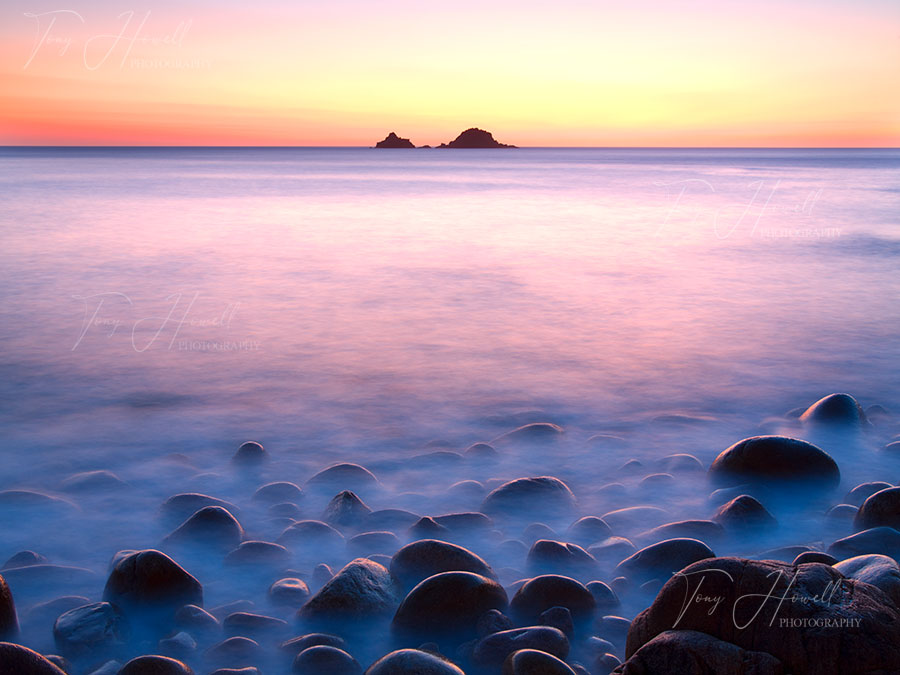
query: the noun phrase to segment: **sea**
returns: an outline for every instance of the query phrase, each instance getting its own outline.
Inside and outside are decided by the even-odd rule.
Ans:
[[[486,150],[327,148],[146,148],[7,147],[0,149],[0,419],[3,454],[0,490],[36,490],[72,505],[59,516],[6,514],[0,559],[26,547],[97,576],[77,591],[99,597],[109,561],[118,550],[157,547],[169,528],[156,513],[163,500],[180,492],[201,492],[242,505],[242,525],[256,538],[274,540],[283,522],[253,511],[250,496],[263,483],[279,479],[299,484],[334,462],[358,462],[377,475],[381,490],[366,497],[372,508],[403,508],[418,515],[478,510],[478,488],[451,490],[459,480],[477,480],[485,490],[511,478],[548,474],[568,482],[587,515],[619,506],[601,501],[602,486],[621,481],[630,496],[620,506],[666,502],[682,517],[709,518],[708,490],[699,479],[665,500],[619,472],[633,458],[651,474],[664,455],[690,452],[705,465],[731,444],[753,434],[792,432],[795,413],[827,394],[846,391],[862,404],[900,413],[900,159],[898,149],[541,148]],[[840,465],[846,490],[862,480],[900,481],[900,467],[876,452],[889,438],[876,435],[859,442],[822,441]],[[504,445],[503,434],[533,421],[558,425],[559,441],[526,450]],[[240,443],[258,440],[271,456],[267,467],[252,476],[230,463]],[[73,474],[109,470],[126,485],[75,493],[64,486]],[[204,579],[211,602],[237,599],[238,586],[211,573]],[[497,445],[492,463],[470,464],[464,450],[478,441]],[[22,606],[53,596],[47,588],[22,588]],[[308,518],[318,518],[326,500],[299,505]],[[801,524],[786,540],[817,536]]]

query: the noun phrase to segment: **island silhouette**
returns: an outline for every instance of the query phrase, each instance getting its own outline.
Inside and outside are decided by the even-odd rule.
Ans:
[[[478,128],[469,128],[461,133],[452,141],[436,146],[440,149],[448,148],[469,149],[508,148],[513,148],[517,146],[500,143],[494,139],[492,133]],[[408,139],[399,137],[395,132],[391,132],[381,141],[375,144],[375,148],[383,148],[392,149],[417,147]],[[420,148],[430,148],[431,146],[425,145]]]

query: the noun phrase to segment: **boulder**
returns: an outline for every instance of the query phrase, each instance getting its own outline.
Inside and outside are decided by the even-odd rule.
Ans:
[[[160,608],[166,611],[173,611],[183,605],[203,605],[203,588],[198,581],[177,563],[164,553],[151,549],[143,551],[136,551],[118,561],[110,573],[103,591],[103,599],[120,607],[127,613],[131,608],[138,612]]]
[[[437,574],[427,578],[412,589],[400,605],[393,619],[392,626],[399,633],[412,639],[440,641],[448,640],[461,642],[476,637],[478,618],[491,609],[505,611],[508,605],[507,592],[494,580],[471,572],[451,571]]]
[[[480,666],[488,668],[499,668],[510,654],[521,649],[538,649],[562,659],[567,658],[570,648],[569,641],[565,634],[558,629],[546,626],[533,626],[497,632],[482,639],[474,646],[473,661]]]
[[[602,519],[611,527],[613,531],[632,530],[642,531],[663,523],[670,518],[670,514],[661,508],[650,506],[633,506],[610,511],[603,515]]]
[[[869,554],[849,558],[833,564],[833,567],[846,577],[878,587],[888,595],[897,607],[900,607],[900,566],[895,559],[884,555],[874,554]]]
[[[334,528],[324,522],[316,520],[302,520],[294,523],[285,529],[277,539],[277,543],[298,550],[316,553],[321,557],[324,552],[325,557],[335,552],[344,550],[345,544],[345,537]]]
[[[773,656],[764,652],[747,650],[698,631],[688,630],[673,630],[661,633],[638,649],[628,660],[613,671],[616,675],[655,675],[659,673],[677,673],[681,675],[783,675],[785,671],[781,662]]]
[[[288,626],[287,622],[281,619],[255,613],[238,611],[230,614],[221,622],[226,636],[241,636],[262,639],[285,632]]]
[[[362,669],[357,661],[348,653],[340,648],[324,645],[317,645],[309,647],[298,654],[293,661],[291,672],[297,675],[362,675]]]
[[[471,572],[491,579],[496,580],[494,572],[486,562],[466,548],[451,543],[430,539],[425,539],[408,544],[395,553],[390,564],[390,572],[400,583],[406,589],[412,588],[425,579],[439,573],[453,571]]]
[[[882,490],[894,487],[892,484],[882,481],[875,481],[859,484],[848,492],[844,499],[844,503],[853,505],[858,507],[862,505],[865,500],[872,495]]]
[[[255,569],[260,568],[267,569],[284,567],[291,562],[291,555],[285,547],[279,544],[262,541],[245,541],[226,555],[224,561],[226,565],[247,567]]]
[[[836,541],[827,549],[827,553],[840,560],[864,554],[880,554],[900,559],[900,531],[886,526],[881,526],[868,529],[843,538]]]
[[[586,516],[579,519],[570,525],[566,532],[567,536],[570,541],[586,546],[602,540],[612,535],[611,527],[601,518],[594,516]]]
[[[581,547],[575,544],[545,539],[539,539],[532,546],[527,555],[526,564],[530,572],[535,574],[550,573],[575,576],[590,575],[596,571],[597,561],[593,556]]]
[[[123,649],[130,634],[129,627],[126,618],[118,608],[108,602],[98,602],[70,610],[59,616],[54,624],[53,631],[56,646],[64,656],[71,657],[89,656],[95,658],[101,655],[114,655]]]
[[[33,551],[27,550],[17,552],[12,556],[0,567],[0,571],[9,569],[41,564],[45,564],[49,562],[47,558]]]
[[[233,463],[245,467],[259,466],[268,459],[268,454],[260,443],[253,441],[247,441],[241,445],[235,453],[232,458]]]
[[[844,393],[837,393],[826,396],[812,404],[799,418],[803,424],[814,426],[828,426],[858,428],[869,423],[864,412],[854,397]]]
[[[744,533],[763,530],[776,527],[778,522],[757,499],[749,495],[744,494],[736,497],[720,507],[714,515],[713,520],[728,530],[738,533]]]
[[[721,539],[725,535],[725,530],[722,524],[711,520],[682,520],[661,525],[641,533],[637,538],[642,541],[652,542],[675,538],[688,538],[700,540],[705,543],[714,542]]]
[[[520,623],[533,624],[538,622],[542,613],[555,606],[565,607],[570,611],[574,620],[579,623],[589,618],[593,614],[596,604],[593,595],[584,585],[572,578],[559,575],[541,575],[528,580],[517,590],[510,603],[510,609],[513,615]]]
[[[643,548],[621,562],[616,569],[616,575],[621,575],[642,583],[651,579],[668,580],[674,573],[695,562],[705,559],[715,557],[713,551],[704,543],[695,539],[683,538],[677,538],[662,541]]]
[[[168,657],[157,655],[140,656],[129,661],[120,669],[118,675],[193,675],[192,669],[182,662]]]
[[[462,670],[449,661],[435,654],[414,649],[402,649],[390,653],[377,660],[365,671],[365,675],[465,675]]]
[[[388,556],[388,560],[401,547],[401,543],[399,539],[394,533],[387,531],[367,531],[359,534],[350,538],[347,542],[347,550],[350,555],[357,556],[367,556],[379,554]]]
[[[863,530],[875,527],[885,526],[900,530],[900,487],[890,487],[876,492],[867,498],[860,507],[854,519],[854,527],[858,530]]]
[[[301,488],[292,482],[282,481],[277,481],[266,484],[257,489],[251,498],[255,501],[258,501],[269,504],[275,504],[288,502],[295,503],[301,500],[303,496],[303,492]]]
[[[12,594],[6,581],[3,576],[0,576],[0,640],[4,640],[15,639],[18,634],[18,620],[15,605]]]
[[[352,463],[339,463],[328,467],[317,473],[306,482],[308,486],[328,492],[351,490],[358,493],[377,485],[378,481],[374,474],[358,464]]]
[[[0,642],[0,675],[66,675],[65,671],[38,653],[24,646],[8,642]]]
[[[361,527],[365,519],[372,511],[357,495],[350,491],[345,490],[334,496],[327,506],[322,515],[322,520],[335,527],[357,528]]]
[[[205,507],[210,506],[218,506],[227,510],[231,513],[238,513],[237,508],[229,502],[207,495],[199,493],[180,493],[170,497],[160,506],[160,513],[164,521],[173,528],[182,523],[195,513]]]
[[[744,484],[762,484],[768,487],[779,486],[786,490],[793,486],[801,486],[817,490],[831,490],[840,483],[840,472],[837,465],[830,455],[814,445],[802,440],[781,436],[756,436],[739,441],[718,455],[709,468],[708,475],[715,485],[720,487]]]
[[[237,548],[243,539],[244,533],[240,524],[229,511],[219,506],[207,506],[196,512],[164,539],[166,545],[197,547],[219,551],[223,553]]]
[[[346,651],[347,647],[346,642],[339,636],[323,633],[312,633],[293,638],[280,644],[280,651],[292,659],[305,650],[311,647],[320,645],[334,647]]]
[[[121,480],[112,472],[105,470],[97,470],[73,474],[62,481],[60,485],[61,490],[71,493],[91,493],[95,494],[128,488],[128,484]]]
[[[786,672],[825,675],[860,675],[864,673],[893,672],[897,663],[897,645],[900,640],[900,612],[880,589],[843,576],[831,566],[814,563],[797,566],[775,561],[756,561],[737,558],[713,558],[690,565],[665,584],[650,607],[635,618],[628,633],[626,655],[629,659],[642,647],[661,633],[672,630],[691,630],[701,632],[749,651],[766,652],[781,661]]]
[[[558,516],[571,513],[575,506],[575,498],[568,486],[557,478],[549,476],[521,478],[507,482],[490,492],[482,503],[481,510],[487,515],[520,516],[529,513],[539,512],[543,516]]]
[[[349,620],[364,620],[387,615],[397,606],[397,595],[389,572],[384,566],[367,559],[359,558],[350,562],[328,581],[299,611],[298,617],[307,622],[326,624],[340,623]]]
[[[308,600],[310,592],[306,582],[298,578],[284,578],[275,582],[269,587],[268,594],[269,601],[274,605],[299,608]]]
[[[522,649],[509,655],[503,665],[502,675],[576,675],[574,670],[563,661],[552,655],[545,652],[533,649]]]

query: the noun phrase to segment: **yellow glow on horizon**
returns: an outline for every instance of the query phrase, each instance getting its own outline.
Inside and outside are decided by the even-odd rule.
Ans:
[[[691,2],[678,11],[661,2],[644,0],[626,8],[566,0],[553,10],[500,2],[488,7],[469,1],[444,9],[396,0],[377,8],[352,0],[294,6],[278,2],[236,7],[199,3],[133,15],[130,36],[143,18],[142,43],[112,43],[124,20],[93,2],[76,17],[60,17],[51,34],[58,39],[37,45],[38,22],[23,15],[36,10],[28,2],[13,0],[0,29],[0,143],[111,144],[371,145],[392,130],[418,144],[440,144],[471,125],[487,128],[501,141],[522,145],[697,145],[896,146],[900,140],[900,9],[874,0],[852,10],[803,2],[749,6],[736,2]],[[94,67],[106,49],[111,55],[101,66]]]

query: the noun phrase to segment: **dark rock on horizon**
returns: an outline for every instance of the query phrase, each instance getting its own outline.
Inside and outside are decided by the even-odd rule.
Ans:
[[[376,143],[375,148],[396,149],[400,149],[415,148],[414,144],[408,139],[398,137],[395,132],[390,132],[385,138],[385,139]]]
[[[517,146],[502,144],[496,141],[490,132],[476,128],[470,128],[461,133],[452,141],[446,144],[442,143],[439,148],[483,149],[490,148],[513,148]]]

